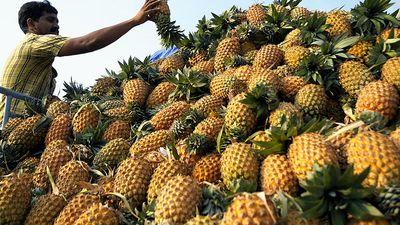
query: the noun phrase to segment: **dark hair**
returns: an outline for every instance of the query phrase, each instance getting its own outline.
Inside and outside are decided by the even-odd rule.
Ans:
[[[43,12],[52,13],[57,14],[58,12],[51,4],[49,1],[45,0],[41,2],[35,1],[28,2],[21,6],[21,7],[18,14],[18,19],[19,25],[21,29],[24,33],[27,33],[28,29],[27,23],[27,19],[31,18],[35,21],[39,21],[38,20],[43,14]]]

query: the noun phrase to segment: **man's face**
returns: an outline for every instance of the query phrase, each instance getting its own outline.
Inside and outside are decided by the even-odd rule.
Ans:
[[[47,34],[59,34],[59,30],[57,14],[44,12],[42,16],[37,20],[39,21],[33,21],[34,27],[33,26],[33,31],[34,33],[42,35]]]

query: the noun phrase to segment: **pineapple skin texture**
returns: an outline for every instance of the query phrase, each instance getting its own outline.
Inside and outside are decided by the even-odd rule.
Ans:
[[[277,45],[270,44],[262,46],[255,56],[253,64],[255,67],[259,67],[267,69],[274,69],[278,66],[280,65],[283,60],[284,56],[283,52]]]
[[[299,90],[295,98],[295,105],[299,107],[302,110],[303,114],[314,116],[321,115],[326,115],[327,111],[328,98],[323,87],[318,85],[312,84],[308,84]]]
[[[173,123],[175,119],[179,118],[185,111],[189,109],[190,106],[191,105],[184,101],[179,101],[173,103],[156,114],[150,119],[150,122],[153,127],[156,131],[159,130],[165,130],[170,128]]]
[[[294,46],[287,49],[284,54],[284,60],[285,64],[293,68],[298,68],[300,65],[302,59],[306,57],[310,54],[310,50],[309,49],[302,46]]]
[[[77,113],[74,116],[72,121],[73,131],[75,133],[81,133],[85,128],[89,127],[96,128],[100,119],[100,114],[94,107],[90,105],[86,105],[79,109]]]
[[[128,121],[121,120],[117,120],[113,122],[108,126],[103,135],[103,139],[108,142],[114,139],[120,138],[128,140],[130,136],[130,126]]]
[[[250,25],[257,26],[261,25],[265,20],[266,18],[266,12],[262,5],[258,4],[252,4],[248,9],[246,15],[246,17]]]
[[[395,118],[397,114],[397,109],[399,105],[400,101],[400,97],[398,91],[393,85],[383,81],[376,81],[370,83],[362,89],[357,100],[356,105],[356,111],[355,109],[356,116],[360,116],[362,112],[369,111],[377,112],[387,119],[391,120]]]
[[[149,95],[147,98],[146,103],[146,108],[153,108],[157,106],[167,102],[170,94],[174,91],[176,86],[173,83],[169,82],[162,82],[154,88],[154,89]]]
[[[259,170],[259,164],[258,159],[256,154],[252,149],[250,144],[238,143],[230,144],[222,154],[221,159],[221,176],[225,185],[228,187],[231,185],[231,182],[237,179],[244,179],[247,181],[257,183]]]
[[[224,102],[222,98],[212,95],[209,95],[205,96],[196,101],[192,108],[193,108],[199,111],[205,116],[207,116],[214,112],[216,112],[220,109],[221,109],[224,104]]]
[[[396,86],[397,90],[400,90],[400,57],[392,57],[394,58],[390,58],[383,66],[381,71],[381,75],[384,81],[385,81]]]
[[[100,201],[99,197],[91,194],[83,193],[75,196],[74,196],[62,210],[56,220],[54,224],[55,225],[74,225],[75,221],[82,215],[82,213],[89,209],[93,204],[97,204],[101,202]]]
[[[140,105],[144,105],[148,96],[150,92],[150,87],[145,81],[138,79],[132,79],[125,83],[124,87],[123,88],[123,99],[127,104],[131,103],[135,103]]]
[[[352,97],[357,97],[362,88],[366,86],[369,83],[375,80],[374,75],[369,71],[367,66],[362,63],[358,61],[350,60],[352,61],[347,61],[339,65],[339,81],[342,86],[348,94]]]
[[[32,182],[30,175],[23,175],[20,177],[13,176],[0,180],[0,224],[15,225],[21,225],[28,211],[31,198],[31,194]]]
[[[260,177],[261,187],[263,191],[264,191],[266,195],[275,195],[278,191],[282,191],[291,195],[295,195],[298,191],[298,183],[297,178],[294,173],[286,156],[287,155],[283,155],[274,154],[266,157],[263,161],[260,170]]]
[[[45,138],[45,144],[46,146],[51,142],[55,140],[63,140],[68,141],[68,139],[71,135],[72,127],[72,119],[69,115],[63,114],[61,114],[54,119],[49,128]]]
[[[306,85],[304,80],[302,77],[298,76],[289,76],[282,78],[282,79],[280,91],[282,94],[283,99],[290,102],[293,102],[296,96],[300,89]]]
[[[366,41],[359,41],[351,47],[347,52],[348,53],[354,56],[358,59],[363,63],[368,63],[370,59],[371,55],[370,51],[371,51],[373,46],[372,42]]]
[[[338,164],[338,158],[335,150],[327,143],[325,141],[323,136],[319,134],[315,133],[304,133],[294,138],[292,144],[290,144],[288,152],[288,156],[291,166],[299,181],[304,181],[307,177],[307,173],[312,171],[315,163],[321,166],[331,165]]]
[[[219,220],[216,218],[215,218],[208,216],[197,216],[193,218],[186,223],[184,224],[187,225],[219,225]]]
[[[161,148],[159,147],[164,147],[171,138],[171,135],[169,130],[158,130],[156,131],[151,133],[142,138],[132,145],[129,150],[130,154],[133,155],[139,153],[147,153],[153,151],[157,151]]]
[[[121,138],[117,138],[110,141],[96,154],[93,160],[93,166],[102,169],[106,169],[107,165],[109,167],[116,168],[120,162],[126,159],[129,153],[130,143],[126,140]]]
[[[79,182],[88,182],[89,180],[89,168],[87,164],[83,162],[79,161],[71,160],[71,161],[67,163],[63,166],[61,167],[56,181],[56,185],[59,189],[60,193],[64,195],[67,198],[69,198],[77,193],[82,189],[79,184]]]
[[[363,185],[370,187],[382,188],[392,183],[397,185],[400,184],[400,151],[392,140],[390,140],[390,137],[373,131],[365,131],[357,134],[355,137],[351,139],[347,147],[348,163],[350,164],[354,164],[355,173],[360,173],[370,165],[370,172],[366,179],[364,180]]]
[[[220,224],[223,225],[237,225],[241,224],[256,225],[273,225],[277,224],[277,217],[273,203],[268,199],[266,203],[259,197],[255,194],[245,193],[234,198],[233,202],[229,205],[227,210],[224,215],[223,219]]]
[[[390,225],[390,222],[388,220],[382,219],[365,220],[361,220],[351,219],[348,223],[348,225]]]
[[[200,202],[202,196],[200,187],[197,182],[192,178],[188,176],[179,176],[179,175],[170,179],[161,190],[160,194],[157,199],[157,203],[155,213],[155,220],[157,224],[161,224],[166,222],[172,225],[182,225],[192,218],[196,215],[196,209]]]
[[[53,225],[54,222],[57,217],[61,211],[67,203],[62,196],[58,195],[50,194],[46,194],[48,195],[41,196],[32,208],[29,213],[25,221],[25,225]]]
[[[100,204],[93,204],[88,210],[81,215],[80,215],[78,219],[73,225],[89,225],[87,224],[96,225],[119,225],[120,223],[118,216],[114,210],[104,205]]]
[[[236,37],[228,37],[224,39],[218,44],[216,51],[214,66],[214,67],[217,72],[221,72],[225,71],[225,66],[224,64],[226,59],[235,55],[238,55],[240,52],[240,48],[241,48],[239,39]]]
[[[351,25],[349,20],[346,15],[340,12],[331,12],[333,13],[329,13],[326,20],[326,24],[330,24],[332,26],[325,30],[328,32],[328,33],[330,37],[335,37],[347,32],[351,35]]]
[[[241,100],[245,98],[245,93],[241,93],[233,98],[229,103],[226,110],[225,121],[225,125],[228,132],[230,133],[234,130],[238,130],[239,134],[247,137],[255,128],[257,123],[256,114],[253,110],[240,102]]]
[[[194,168],[191,176],[199,182],[203,182],[205,181],[211,183],[215,183],[219,180],[221,179],[220,164],[220,156],[216,154],[211,154],[203,157],[197,162]]]

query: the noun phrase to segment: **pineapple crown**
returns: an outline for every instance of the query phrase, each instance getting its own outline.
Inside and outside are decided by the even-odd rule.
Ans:
[[[227,194],[221,190],[216,186],[212,184],[206,184],[206,185],[202,190],[202,199],[203,199],[199,208],[199,211],[200,215],[207,216],[215,216],[221,219],[222,219],[224,213],[226,209],[229,204],[231,199],[229,199]]]
[[[247,58],[243,56],[239,55],[233,55],[233,56],[226,58],[224,62],[225,68],[236,68],[245,65],[249,65],[249,62]]]
[[[71,79],[68,83],[65,80],[63,83],[64,89],[62,90],[66,93],[63,97],[67,102],[80,101],[87,99],[89,94],[89,90],[87,87],[83,87],[83,85],[78,83],[77,82],[72,80],[72,76]]]
[[[300,4],[302,0],[275,0],[272,2],[276,5],[280,5],[284,7],[289,7],[289,9],[293,9],[294,8]]]
[[[182,70],[177,70],[175,74],[166,75],[166,79],[170,82],[176,85],[175,90],[170,94],[169,98],[174,99],[179,99],[184,98],[188,101],[199,98],[206,93],[209,81],[207,77],[203,75],[199,72],[191,69],[185,66]]]
[[[97,153],[106,143],[106,141],[102,139],[104,132],[109,124],[109,122],[103,123],[99,122],[99,124],[95,127],[85,127],[81,133],[74,133],[74,138],[73,143],[76,144],[82,144],[90,148],[90,149],[93,153]]]
[[[356,219],[370,219],[374,217],[383,217],[382,213],[370,203],[369,204],[368,199],[373,194],[373,190],[363,187],[362,182],[368,175],[370,169],[368,168],[358,174],[354,174],[354,168],[351,164],[345,171],[342,172],[339,165],[330,165],[323,167],[315,165],[313,169],[313,173],[309,173],[307,179],[299,184],[305,191],[301,196],[295,199],[295,200],[303,210],[303,217],[307,219],[328,217],[331,224],[340,225],[346,225],[347,215],[349,214]]]
[[[198,134],[191,134],[186,140],[187,150],[186,150],[189,155],[193,154],[204,155],[210,152],[211,148],[209,148],[210,146],[210,141],[206,136]]]
[[[400,211],[400,207],[399,203],[400,195],[400,187],[396,185],[391,185],[380,190],[376,199],[377,205],[380,210],[384,213],[386,217],[391,219],[392,220],[400,222],[400,217],[399,219]]]
[[[160,81],[158,70],[151,65],[151,63],[150,56],[148,56],[142,61],[135,57],[129,57],[128,61],[123,60],[122,62],[118,61],[119,67],[120,65],[121,71],[117,77],[124,80],[125,81],[129,79],[134,79],[136,78],[141,79],[152,85],[156,84]]]
[[[185,134],[188,129],[190,130],[194,129],[196,125],[202,121],[205,118],[203,114],[197,110],[192,108],[189,108],[181,117],[174,121],[173,126],[172,124],[171,129],[175,137],[178,138]]]
[[[249,92],[246,95],[244,99],[240,101],[241,103],[246,105],[250,108],[256,111],[257,117],[258,119],[262,116],[266,116],[270,113],[269,112],[277,108],[279,104],[279,99],[277,95],[277,92],[272,86],[259,83]]]
[[[263,23],[257,27],[252,25],[247,22],[243,22],[237,26],[236,27],[237,34],[240,40],[245,41],[243,40],[248,40],[252,42],[258,46],[259,47],[266,44],[270,43],[272,40],[274,35],[272,29],[265,23]]]
[[[284,11],[277,11],[276,6],[272,5],[270,6],[272,11],[271,15],[267,14],[266,17],[266,26],[272,31],[274,35],[272,39],[273,39],[273,43],[281,43],[289,32],[293,29],[293,27],[290,22],[289,20],[289,16],[288,12]]]
[[[223,12],[223,13],[219,15],[212,13],[213,18],[211,20],[212,34],[215,39],[221,39],[225,37],[230,31],[231,30],[235,28],[240,22],[236,15],[236,13],[237,7],[233,7],[229,10],[227,10]]]
[[[315,39],[326,39],[326,29],[330,27],[331,26],[330,24],[326,24],[326,17],[322,16],[317,13],[313,13],[311,16],[306,19],[299,20],[299,25],[297,26],[300,30],[300,39],[301,37],[303,43],[307,46],[311,45]]]
[[[394,3],[391,2],[391,0],[365,0],[361,2],[351,10],[351,12],[354,18],[353,25],[354,30],[361,35],[377,35],[386,27],[390,24],[393,26],[400,26],[400,21],[394,16],[398,13],[391,15],[387,13],[386,14],[386,10],[390,8]]]
[[[327,62],[328,65],[336,67],[339,64],[345,60],[356,58],[350,54],[346,52],[346,48],[350,47],[356,43],[360,40],[360,36],[350,36],[346,33],[344,33],[340,35],[336,37],[335,37],[331,40],[330,41],[324,38],[320,39],[317,39],[311,44],[320,46],[320,53],[326,58]]]
[[[170,47],[174,46],[181,47],[180,43],[181,41],[184,37],[183,31],[181,30],[179,25],[175,25],[177,21],[171,21],[169,15],[161,15],[157,17],[156,23],[157,31],[159,35],[161,38],[161,44],[166,47]]]
[[[400,56],[400,35],[396,37],[395,33],[393,28],[390,32],[387,40],[385,40],[381,37],[379,37],[380,42],[373,46],[373,47],[371,51],[371,57],[367,64],[370,68],[375,74],[380,74],[380,69],[385,62],[390,58]]]

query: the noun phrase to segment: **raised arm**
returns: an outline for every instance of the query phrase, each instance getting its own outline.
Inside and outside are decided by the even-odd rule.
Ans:
[[[66,42],[59,52],[57,56],[67,56],[72,55],[81,54],[94,51],[102,48],[114,42],[129,31],[130,29],[147,21],[153,13],[154,13],[158,10],[156,6],[159,4],[160,0],[146,0],[144,4],[137,14],[132,18],[128,20],[112,26],[100,29],[83,36],[69,39]]]

